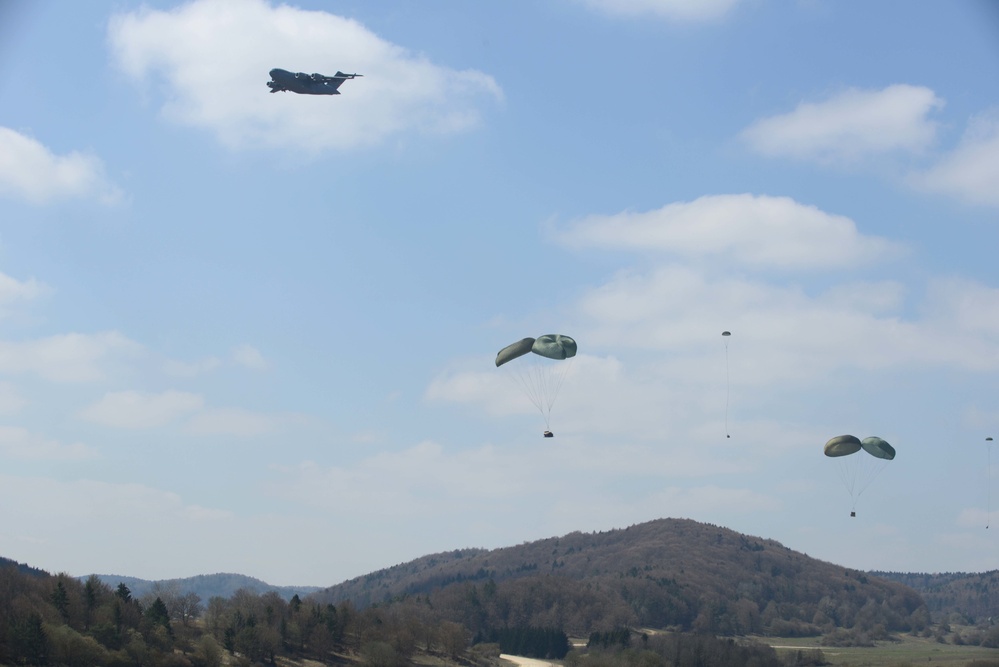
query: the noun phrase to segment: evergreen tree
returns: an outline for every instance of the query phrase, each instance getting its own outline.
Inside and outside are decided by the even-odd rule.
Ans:
[[[56,582],[56,586],[51,595],[50,600],[57,610],[64,623],[69,624],[70,617],[69,610],[69,597],[66,588],[61,580]]]
[[[41,615],[36,612],[32,612],[26,617],[16,619],[12,624],[9,639],[10,654],[15,663],[27,665],[45,665],[48,661],[48,639],[43,627]]]
[[[145,613],[145,618],[154,626],[159,625],[165,628],[169,636],[173,637],[173,632],[170,623],[169,612],[165,604],[160,597],[156,597],[154,601]]]

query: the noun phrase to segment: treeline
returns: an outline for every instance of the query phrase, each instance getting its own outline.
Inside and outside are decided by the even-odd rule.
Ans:
[[[165,667],[217,667],[221,662],[221,650],[211,637],[203,637],[189,624],[199,612],[196,600],[193,609],[176,600],[172,610],[158,597],[144,604],[132,596],[130,590],[123,584],[113,589],[93,576],[83,582],[64,574],[53,576],[36,571],[28,573],[15,567],[0,566],[0,664],[89,666],[106,665],[113,667],[137,665],[153,665]]]
[[[738,643],[715,642],[712,634],[783,634],[799,628],[828,635],[833,643],[888,637],[892,630],[921,631],[911,623],[919,618],[906,597],[881,599],[861,596],[863,581],[855,585],[856,598],[829,595],[792,602],[771,599],[761,610],[752,597],[692,599],[688,590],[671,578],[653,577],[641,569],[606,581],[580,581],[555,575],[454,584],[424,595],[407,596],[359,609],[352,601],[324,602],[312,596],[287,600],[275,592],[260,594],[240,589],[230,598],[212,597],[205,603],[195,594],[176,595],[164,590],[137,599],[123,582],[114,588],[93,576],[83,582],[64,574],[54,575],[0,564],[0,665],[208,667],[274,664],[281,659],[313,659],[325,664],[355,662],[374,667],[402,667],[422,653],[469,665],[486,665],[499,651],[574,660],[566,635],[591,636],[589,667],[600,667],[601,656],[615,654],[625,663],[635,658],[645,667],[663,664],[769,664],[767,652]],[[942,641],[989,644],[999,641],[999,629],[987,628],[937,638]],[[669,639],[657,635],[637,641],[624,628],[671,626]],[[642,621],[656,617],[658,625]]]
[[[795,660],[789,663],[780,659],[772,647],[753,642],[737,642],[732,639],[722,639],[710,635],[680,634],[641,635],[640,641],[632,641],[630,637],[625,641],[622,634],[616,634],[613,641],[608,641],[608,647],[599,649],[588,648],[585,654],[573,651],[565,659],[566,667],[652,667],[786,667],[790,664],[799,667],[810,664],[819,665],[825,664],[820,651],[810,651],[808,661]]]
[[[423,599],[410,599],[357,611],[349,601],[335,605],[300,599],[296,594],[289,602],[273,591],[260,595],[240,589],[231,598],[213,597],[204,605],[197,595],[134,598],[124,582],[113,588],[94,576],[83,582],[64,574],[30,573],[13,566],[0,566],[0,665],[55,665],[73,667],[104,665],[111,667],[220,667],[223,663],[233,665],[276,664],[278,657],[315,660],[325,663],[356,661],[375,667],[402,667],[419,651],[468,662],[470,634],[464,625],[450,620]],[[222,660],[226,651],[233,657]]]
[[[670,628],[677,631],[724,635],[817,636],[845,628],[870,634],[892,632],[921,632],[929,625],[929,615],[919,596],[899,586],[897,594],[876,598],[862,583],[847,578],[838,590],[795,595],[776,595],[760,603],[758,594],[746,582],[728,595],[697,595],[699,588],[677,585],[675,580],[653,577],[641,571],[607,580],[581,581],[556,575],[538,576],[495,582],[453,584],[429,594],[428,599],[446,618],[466,625],[474,635],[495,627],[559,627],[575,637],[622,627]],[[785,584],[805,588],[809,584],[790,581]]]
[[[982,573],[929,573],[871,572],[874,576],[901,583],[914,589],[922,595],[934,621],[941,623],[973,625],[993,619],[999,622],[999,569]]]
[[[571,649],[571,645],[567,636],[561,628],[544,628],[529,626],[499,628],[491,631],[488,637],[476,638],[481,642],[487,642],[496,643],[502,653],[545,659],[563,659]]]

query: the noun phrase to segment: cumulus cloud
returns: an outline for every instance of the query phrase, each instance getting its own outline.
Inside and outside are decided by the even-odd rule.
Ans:
[[[234,348],[232,352],[232,357],[235,363],[244,367],[255,370],[262,370],[268,368],[268,364],[258,349],[248,344],[244,344]]]
[[[481,101],[502,99],[501,89],[491,77],[478,71],[448,69],[381,38],[356,21],[321,11],[306,11],[286,5],[275,6],[264,0],[195,0],[169,11],[146,9],[113,16],[108,33],[114,59],[122,70],[139,82],[158,78],[165,86],[164,114],[173,121],[213,131],[228,147],[265,146],[310,151],[350,149],[378,144],[392,136],[411,131],[446,133],[465,131],[479,122]],[[269,70],[276,67],[297,71],[328,73],[331,67],[365,74],[344,87],[343,97],[301,96],[290,93],[270,94],[265,84]]]
[[[580,0],[591,8],[614,16],[631,17],[651,16],[664,19],[690,22],[712,20],[724,17],[740,0]]]
[[[882,238],[862,235],[852,220],[795,201],[789,198],[738,194],[706,196],[693,201],[669,204],[657,210],[639,213],[627,212],[606,216],[592,216],[577,220],[553,231],[553,240],[568,247],[654,251],[684,257],[708,257],[752,267],[815,271],[854,266],[899,254],[901,246]]]
[[[33,278],[24,281],[20,281],[6,274],[0,273],[0,306],[7,303],[17,300],[30,300],[46,293],[49,291],[48,287]]]
[[[187,362],[178,360],[167,360],[162,364],[162,369],[165,374],[177,377],[195,377],[212,371],[221,366],[221,361],[215,357],[208,357],[203,359],[191,362]]]
[[[953,196],[968,203],[993,207],[999,206],[999,132],[999,110],[973,118],[957,148],[942,157],[935,166],[926,171],[912,175],[909,179],[916,187]]]
[[[74,461],[95,457],[96,453],[89,447],[82,443],[63,444],[55,440],[49,439],[30,432],[25,428],[9,426],[0,426],[0,456],[11,459],[26,460],[65,461]]]
[[[36,204],[42,204],[53,200],[67,198],[92,198],[106,204],[113,204],[121,199],[121,191],[107,179],[102,162],[93,155],[73,151],[66,155],[56,155],[37,140],[6,127],[0,127],[0,196],[23,199]]]
[[[18,412],[28,402],[20,396],[14,386],[7,382],[0,382],[0,414],[13,414]]]
[[[129,391],[109,392],[98,401],[80,411],[79,415],[89,421],[118,428],[141,429],[162,426],[182,416],[201,409],[205,402],[200,395],[191,393],[171,390],[157,394]]]
[[[26,302],[47,294],[51,291],[46,285],[33,278],[23,281],[19,280],[0,272],[0,318],[10,315],[12,311],[8,307],[17,302]]]
[[[112,331],[93,334],[72,333],[56,335],[41,339],[17,342],[0,341],[0,373],[33,373],[53,382],[85,382],[97,380],[106,376],[109,365],[123,357],[134,355],[142,350],[141,346],[117,332]]]
[[[192,433],[199,435],[229,435],[247,437],[262,435],[274,432],[279,425],[280,419],[270,415],[261,414],[239,408],[209,408],[193,416],[187,425],[187,429]]]
[[[744,130],[741,135],[751,148],[763,155],[829,163],[848,163],[869,157],[896,151],[920,152],[931,146],[936,138],[937,124],[928,117],[945,103],[930,88],[897,83],[880,90],[848,89],[820,102],[804,102],[791,112],[759,120]]]

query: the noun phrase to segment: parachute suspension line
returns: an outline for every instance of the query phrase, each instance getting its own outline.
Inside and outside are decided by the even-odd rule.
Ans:
[[[550,420],[553,407],[573,360],[572,358],[552,364],[551,360],[540,358],[536,360],[526,361],[513,369],[511,376],[522,388],[530,401],[539,411],[544,419],[546,430],[550,430]]]
[[[725,348],[726,378],[726,392],[725,415],[725,426],[726,438],[730,438],[728,422],[728,418],[730,395],[730,385],[729,362],[728,339],[731,335],[729,331],[723,331],[722,334],[724,340]]]
[[[989,529],[991,514],[991,444],[993,440],[991,436],[986,438],[987,446],[987,504],[986,525],[986,529]]]

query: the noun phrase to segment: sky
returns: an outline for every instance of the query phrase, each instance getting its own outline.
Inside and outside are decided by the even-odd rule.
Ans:
[[[832,0],[512,0],[495,3],[225,0],[87,2],[4,0],[0,2],[0,555],[54,572],[119,574],[155,580],[234,571],[277,585],[326,586],[428,554],[468,547],[497,548],[564,534],[614,529],[664,517],[690,518],[777,541],[813,557],[862,570],[977,572],[999,568],[999,454],[985,441],[999,433],[999,13],[988,1]],[[544,438],[545,421],[508,373],[527,356],[497,369],[496,352],[517,340],[555,333],[575,338],[579,354],[556,368],[566,373]],[[822,446],[840,434],[884,437],[898,452],[856,499]],[[360,73],[332,97],[268,92],[268,71],[276,66],[295,72]]]

